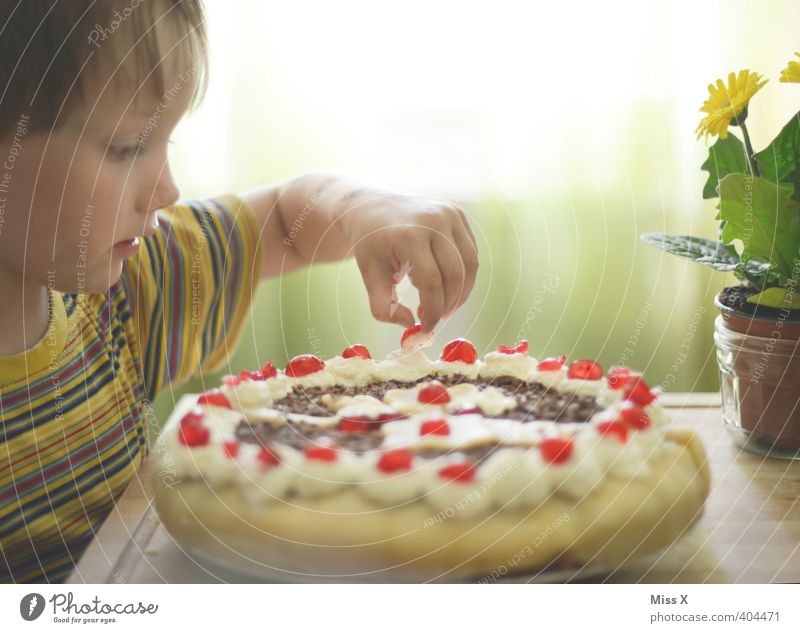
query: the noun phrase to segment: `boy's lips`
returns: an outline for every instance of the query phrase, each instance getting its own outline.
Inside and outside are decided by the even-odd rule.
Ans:
[[[132,257],[139,249],[143,240],[151,237],[156,234],[159,225],[157,215],[146,229],[143,235],[136,235],[131,238],[119,241],[113,244],[112,251],[118,255],[124,257]]]
[[[114,247],[126,245],[137,245],[140,241],[140,236],[137,235],[129,239],[122,240],[118,242],[113,245]]]
[[[124,257],[129,257],[135,254],[139,249],[141,241],[139,236],[134,236],[133,238],[115,243],[111,249],[116,253]]]

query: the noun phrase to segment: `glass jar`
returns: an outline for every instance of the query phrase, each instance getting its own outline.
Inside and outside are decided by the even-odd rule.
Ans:
[[[723,421],[738,445],[750,451],[773,457],[800,460],[800,323],[774,318],[758,318],[724,309],[715,321],[715,338],[721,387]]]

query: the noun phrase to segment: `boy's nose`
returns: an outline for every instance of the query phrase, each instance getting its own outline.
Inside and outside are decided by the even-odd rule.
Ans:
[[[180,196],[180,192],[172,176],[170,169],[167,165],[159,178],[152,201],[153,209],[159,209],[170,206],[176,202]]]

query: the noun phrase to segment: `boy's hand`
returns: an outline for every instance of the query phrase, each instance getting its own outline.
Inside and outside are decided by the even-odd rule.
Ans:
[[[414,324],[415,318],[410,308],[398,302],[395,286],[407,275],[420,294],[418,313],[424,332],[431,332],[441,317],[446,317],[463,304],[474,286],[478,264],[476,240],[464,212],[457,206],[425,197],[360,190],[344,196],[342,203],[348,207],[340,217],[341,229],[349,240],[368,292],[372,314],[376,319],[409,327]]]
[[[409,327],[415,323],[413,312],[397,300],[396,286],[407,274],[421,296],[418,311],[423,331],[430,333],[441,318],[448,316],[466,300],[474,285],[478,263],[476,241],[464,212],[454,205],[422,196],[404,195],[366,188],[345,178],[327,174],[307,174],[279,186],[263,187],[244,194],[243,198],[255,212],[260,221],[263,253],[262,277],[266,278],[284,274],[315,262],[335,261],[351,255],[355,256],[367,288],[372,313],[376,319]]]

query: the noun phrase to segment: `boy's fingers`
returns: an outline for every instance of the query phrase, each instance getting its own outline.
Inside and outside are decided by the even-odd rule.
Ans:
[[[409,308],[396,301],[396,295],[394,291],[394,281],[391,270],[384,267],[378,260],[370,258],[365,260],[358,259],[358,263],[369,297],[371,313],[375,319],[384,322],[394,323],[410,328],[415,322],[413,314]]]
[[[418,289],[420,298],[420,317],[423,332],[431,332],[440,319],[444,308],[444,283],[436,260],[431,250],[430,241],[422,245],[408,245],[411,264],[409,276],[414,286]]]
[[[477,251],[475,243],[470,237],[466,230],[462,228],[454,231],[454,239],[458,248],[461,261],[464,267],[464,287],[456,303],[455,309],[461,306],[468,298],[475,284],[479,263]]]
[[[469,239],[472,242],[476,256],[477,256],[477,241],[469,223],[468,217],[464,211],[460,208],[456,206],[456,210],[460,221],[461,226]]]
[[[412,312],[408,307],[400,303],[393,303],[390,309],[390,322],[400,325],[406,328],[411,327],[416,323]]]
[[[460,305],[459,300],[465,288],[465,267],[458,248],[453,237],[440,235],[433,238],[432,243],[432,250],[443,281],[443,316],[448,316]]]

